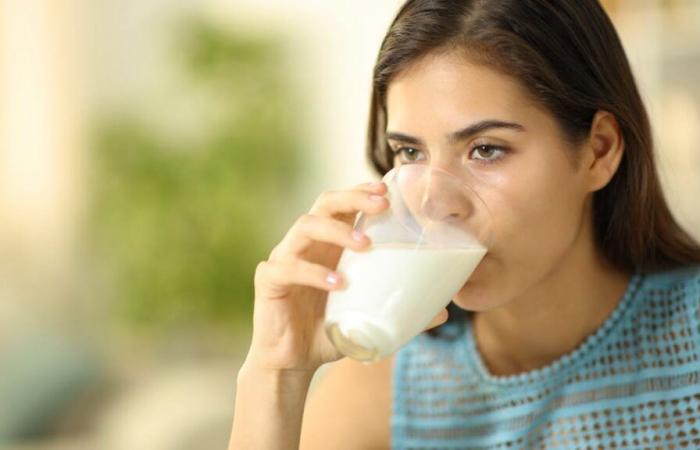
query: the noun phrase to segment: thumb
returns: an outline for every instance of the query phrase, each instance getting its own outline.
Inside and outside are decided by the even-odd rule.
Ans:
[[[425,329],[426,330],[436,327],[446,322],[449,316],[448,312],[446,308],[444,308],[437,314]]]

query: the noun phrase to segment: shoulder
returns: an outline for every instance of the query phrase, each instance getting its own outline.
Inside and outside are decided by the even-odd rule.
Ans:
[[[391,379],[395,356],[391,356],[372,364],[361,363],[349,358],[345,358],[325,366],[311,388],[304,413],[300,450],[326,449],[388,449],[390,445],[390,426],[392,398]]]
[[[665,271],[661,271],[650,273],[645,276],[646,281],[645,283],[651,290],[668,290],[681,289],[688,290],[692,292],[697,292],[697,289],[700,289],[700,265],[692,265]]]
[[[681,327],[687,330],[688,337],[695,340],[700,341],[700,266],[696,265],[646,274],[642,283],[643,307],[644,314],[656,322],[662,327]]]
[[[700,266],[694,265],[669,270],[650,273],[644,276],[643,287],[644,295],[647,301],[658,306],[663,304],[668,309],[675,309],[681,307],[689,312],[696,318],[700,312]]]
[[[700,357],[699,347],[700,339],[700,268],[692,266],[644,274],[628,308],[621,317],[620,324],[610,336],[605,345],[597,346],[596,357],[592,362],[593,367],[597,361],[608,361],[607,373],[624,374],[631,371],[642,373],[648,371],[650,376],[673,376],[684,370],[695,366]]]

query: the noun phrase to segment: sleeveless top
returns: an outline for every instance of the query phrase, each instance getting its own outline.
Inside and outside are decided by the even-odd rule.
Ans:
[[[700,449],[700,266],[665,272],[633,276],[621,301],[601,326],[573,351],[542,368],[510,376],[490,375],[476,347],[469,320],[444,324],[447,338],[431,337],[422,332],[397,352],[392,379],[393,399],[391,425],[392,449],[613,449]]]

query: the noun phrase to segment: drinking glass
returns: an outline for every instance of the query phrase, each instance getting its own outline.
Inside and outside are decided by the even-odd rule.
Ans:
[[[426,328],[434,317],[444,308],[467,281],[492,244],[492,217],[486,205],[463,177],[439,168],[423,164],[406,164],[390,170],[383,178],[388,187],[389,208],[377,215],[358,214],[354,228],[368,235],[372,242],[371,247],[360,252],[345,248],[336,269],[346,278],[346,288],[329,292],[324,321],[325,331],[338,350],[347,356],[363,362],[373,362],[392,354]]]

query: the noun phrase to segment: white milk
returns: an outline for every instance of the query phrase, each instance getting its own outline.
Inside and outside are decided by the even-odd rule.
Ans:
[[[375,361],[391,354],[425,329],[433,318],[447,305],[467,280],[487,251],[483,246],[461,249],[443,249],[419,248],[395,245],[377,245],[364,252],[355,252],[346,248],[339,262],[338,269],[346,278],[346,289],[329,292],[325,323],[327,333],[341,352],[356,359],[364,361]]]

